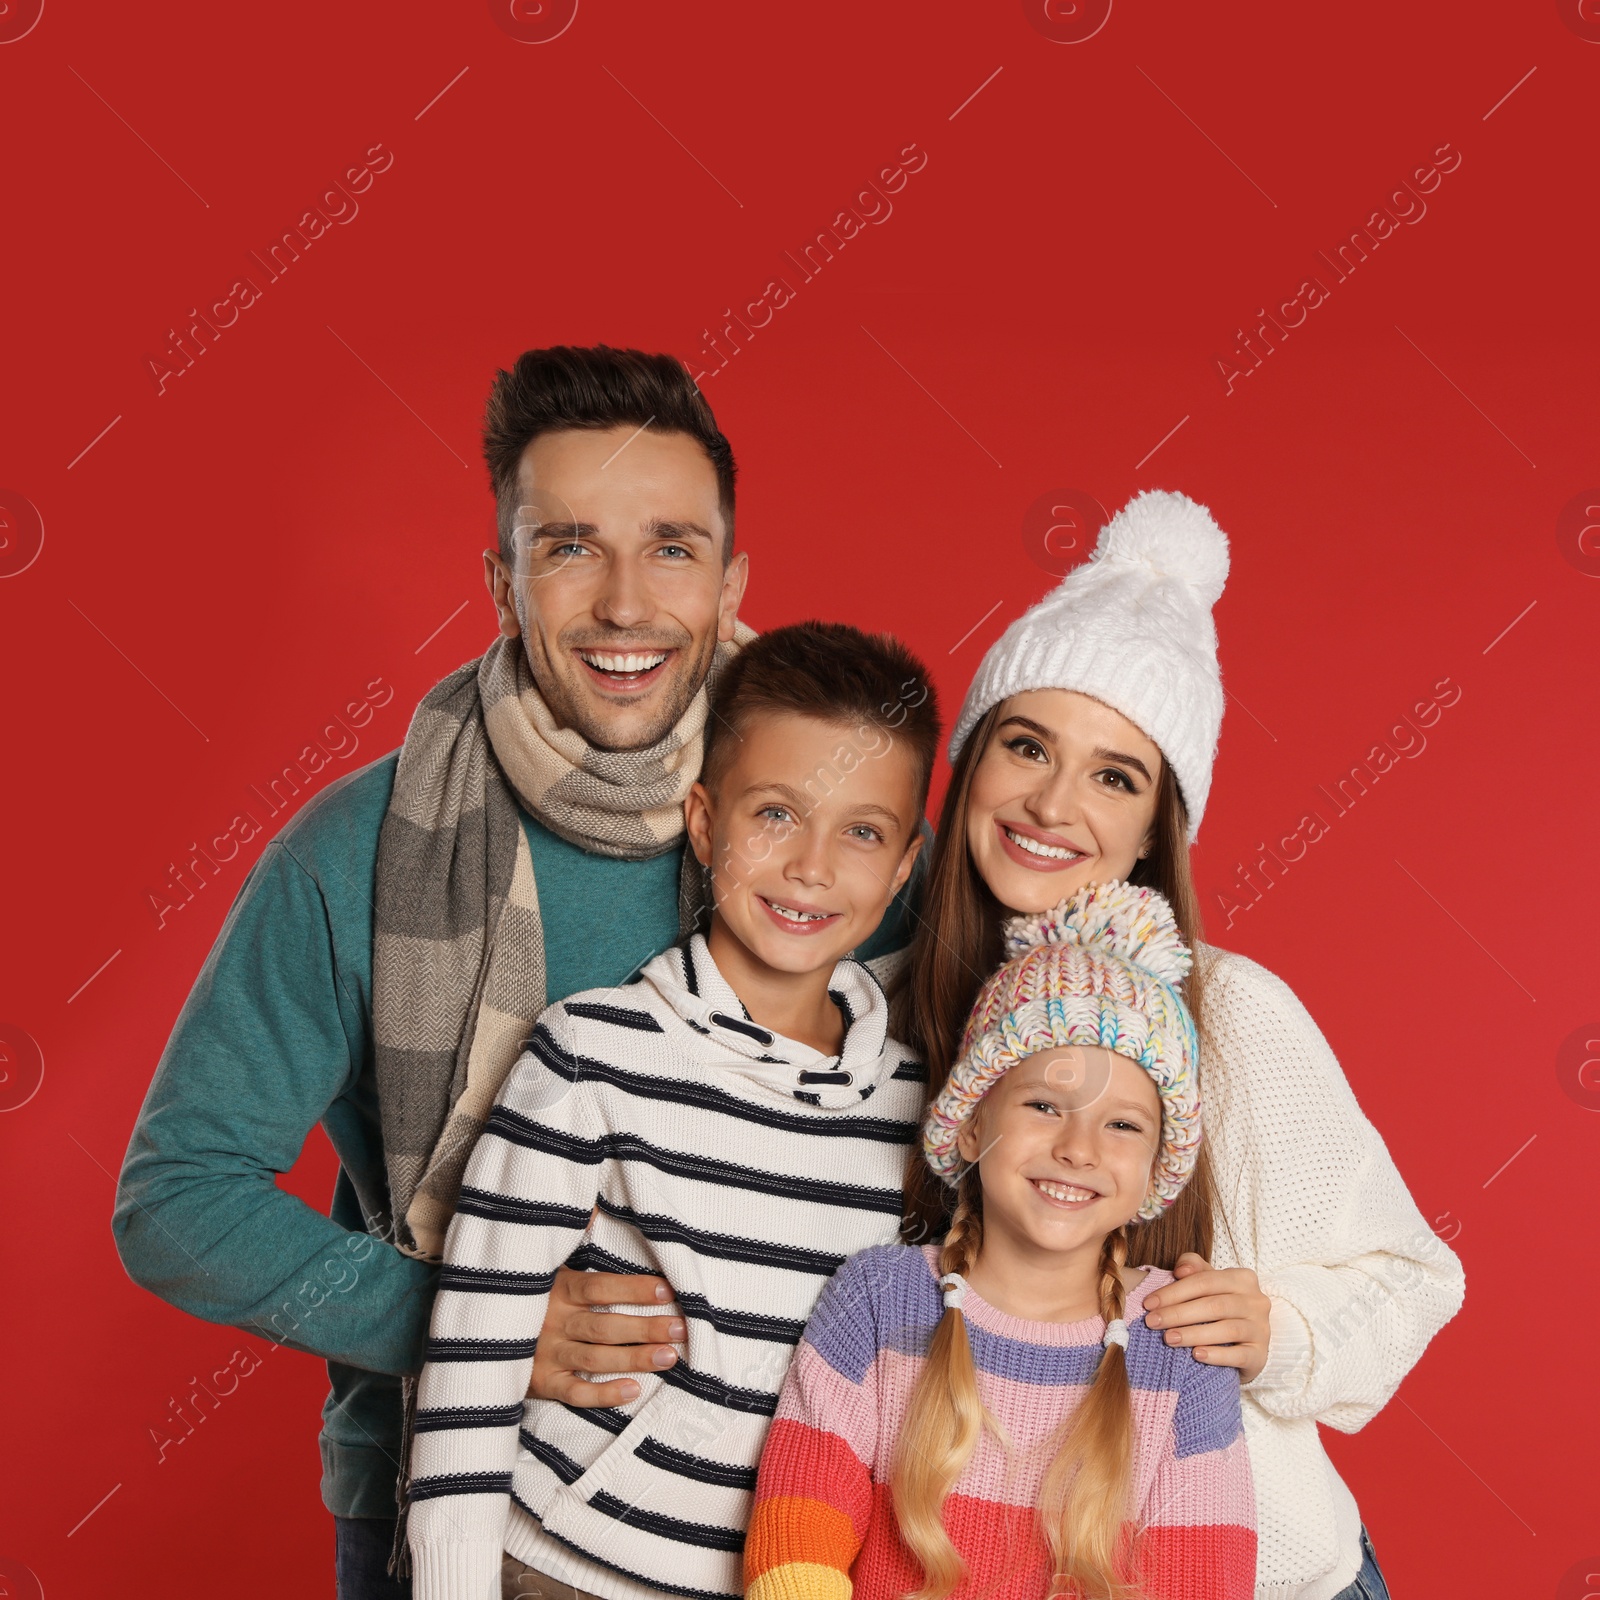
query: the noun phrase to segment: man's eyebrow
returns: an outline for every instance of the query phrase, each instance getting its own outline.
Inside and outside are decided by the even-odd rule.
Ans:
[[[647,537],[670,537],[702,540],[709,544],[714,542],[714,537],[708,529],[696,522],[672,519],[652,518],[644,524],[643,531]]]
[[[1091,753],[1092,759],[1114,761],[1131,767],[1141,774],[1147,782],[1154,782],[1153,777],[1145,763],[1139,757],[1103,746],[1096,746]],[[1054,731],[1046,726],[1019,714],[1015,714],[1002,721],[1001,728],[1017,724],[1054,744],[1059,742]]]
[[[519,519],[513,526],[513,532],[529,531],[535,538],[580,538],[598,536],[599,530],[596,525],[577,521],[533,518],[523,518],[519,512]]]
[[[513,531],[529,530],[537,538],[594,538],[600,536],[601,530],[596,524],[570,520],[527,518],[520,515]],[[646,539],[666,538],[703,541],[710,544],[715,542],[713,534],[703,526],[691,520],[651,518],[640,529]]]

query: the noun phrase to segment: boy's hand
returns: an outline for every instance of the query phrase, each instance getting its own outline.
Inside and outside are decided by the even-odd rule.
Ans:
[[[1146,1326],[1164,1330],[1167,1344],[1190,1346],[1195,1358],[1211,1365],[1228,1365],[1240,1369],[1240,1382],[1249,1383],[1265,1366],[1270,1340],[1270,1298],[1261,1291],[1256,1273],[1248,1268],[1214,1269],[1199,1253],[1185,1252],[1174,1267],[1175,1282],[1146,1298]]]
[[[592,1312],[588,1307],[624,1303],[655,1305],[672,1302],[672,1290],[661,1277],[585,1272],[564,1267],[558,1270],[539,1337],[528,1392],[529,1396],[581,1407],[617,1406],[637,1398],[641,1387],[631,1378],[596,1384],[582,1379],[578,1373],[662,1369],[676,1364],[677,1353],[667,1341],[681,1341],[687,1336],[682,1318]]]

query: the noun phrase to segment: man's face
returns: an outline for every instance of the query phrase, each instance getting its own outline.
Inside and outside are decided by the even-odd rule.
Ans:
[[[593,747],[612,750],[639,749],[658,742],[681,717],[705,680],[717,642],[731,638],[747,574],[743,554],[724,567],[725,528],[719,508],[716,475],[702,446],[687,435],[622,429],[567,430],[539,435],[524,452],[519,473],[520,511],[513,571],[496,551],[485,551],[485,577],[496,600],[503,636],[521,637],[535,681],[559,727],[575,729]]]

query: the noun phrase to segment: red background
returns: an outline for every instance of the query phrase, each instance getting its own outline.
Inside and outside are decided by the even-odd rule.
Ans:
[[[317,1497],[320,1364],[277,1351],[160,1465],[149,1434],[190,1375],[223,1366],[245,1336],[186,1318],[125,1279],[109,1233],[115,1171],[164,1038],[260,840],[158,930],[145,895],[374,678],[396,690],[338,772],[396,746],[419,695],[491,637],[478,560],[493,523],[476,434],[492,371],[532,344],[609,341],[684,354],[782,273],[796,297],[705,386],[742,465],[740,522],[757,628],[817,614],[897,630],[933,663],[951,714],[989,641],[1051,581],[1024,546],[1024,516],[1040,497],[1071,488],[1115,509],[1138,487],[1181,488],[1210,506],[1233,541],[1233,577],[1217,611],[1229,708],[1196,863],[1212,937],[1281,973],[1317,1018],[1420,1204],[1466,1262],[1467,1308],[1359,1436],[1329,1435],[1398,1597],[1552,1595],[1594,1551],[1593,1185],[1600,1097],[1562,1041],[1595,1037],[1596,536],[1581,531],[1595,493],[1593,118],[1600,49],[1556,7],[1202,8],[1120,0],[1094,38],[1065,44],[1032,25],[1022,5],[769,8],[585,3],[558,39],[522,42],[484,7],[46,6],[28,36],[0,45],[7,269],[0,483],[10,494],[0,598],[7,941],[0,1018],[38,1043],[43,1083],[0,1119],[8,1260],[1,1560],[32,1570],[47,1595],[331,1594],[332,1529]],[[353,217],[269,285],[248,262],[377,142],[394,156]],[[1445,142],[1462,158],[1408,224],[1337,285],[1315,262]],[[912,141],[928,162],[809,284],[782,263]],[[1318,798],[1444,677],[1461,697],[1344,817]],[[1230,395],[1214,369],[1241,325],[1319,272],[1331,296]],[[146,368],[184,316],[251,272],[263,296],[159,395]],[[1329,833],[1229,922],[1218,892],[1314,807]],[[286,1185],[324,1206],[334,1164],[319,1132]],[[28,1088],[13,1033],[6,1104]],[[45,542],[30,565],[25,507],[38,508]]]

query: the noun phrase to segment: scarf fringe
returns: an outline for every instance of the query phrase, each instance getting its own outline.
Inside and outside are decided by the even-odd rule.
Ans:
[[[401,1380],[403,1410],[399,1460],[395,1492],[397,1508],[396,1531],[387,1565],[387,1572],[398,1581],[405,1581],[413,1575],[407,1535],[411,1480],[410,1463],[415,1426],[418,1379],[412,1375],[404,1375]]]

